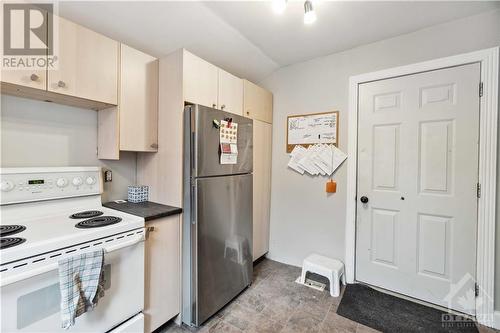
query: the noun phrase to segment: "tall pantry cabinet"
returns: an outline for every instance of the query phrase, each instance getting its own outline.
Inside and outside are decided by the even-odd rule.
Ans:
[[[271,170],[272,124],[254,119],[253,128],[253,139],[254,143],[253,158],[253,259],[256,260],[268,252],[269,248],[270,207],[271,193]]]
[[[269,251],[269,226],[271,171],[272,102],[272,94],[264,89],[246,80],[241,79],[196,56],[183,49],[181,49],[159,60],[159,67],[158,151],[154,154],[138,154],[137,182],[146,185],[150,185],[150,201],[182,207],[183,180],[183,106],[188,103],[203,105],[254,119],[254,182],[253,211],[254,216],[253,255],[255,260]]]

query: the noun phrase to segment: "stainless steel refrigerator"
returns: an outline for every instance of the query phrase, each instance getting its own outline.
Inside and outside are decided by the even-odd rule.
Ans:
[[[242,291],[251,283],[253,270],[252,247],[252,212],[253,190],[252,174],[253,162],[253,120],[218,110],[198,105],[185,106],[184,115],[184,206],[183,237],[183,292],[182,319],[184,323],[193,326],[199,326],[213,315]],[[220,159],[221,154],[218,124],[222,120],[230,120],[238,124],[237,143],[238,154],[236,164],[221,164]]]

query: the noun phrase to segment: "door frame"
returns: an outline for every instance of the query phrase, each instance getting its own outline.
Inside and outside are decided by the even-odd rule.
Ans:
[[[346,270],[346,278],[348,283],[355,283],[356,230],[357,160],[358,114],[358,88],[360,84],[368,82],[381,80],[474,63],[480,63],[481,71],[481,81],[483,85],[483,94],[480,100],[479,167],[479,182],[481,186],[481,194],[478,200],[478,218],[476,264],[476,281],[479,286],[479,295],[484,302],[476,302],[476,317],[479,323],[491,326],[494,320],[496,326],[500,326],[500,312],[494,312],[495,245],[496,174],[497,160],[498,95],[499,63],[499,47],[496,47],[477,51],[373,72],[349,77],[348,151],[347,170],[348,168],[347,182],[345,266]]]

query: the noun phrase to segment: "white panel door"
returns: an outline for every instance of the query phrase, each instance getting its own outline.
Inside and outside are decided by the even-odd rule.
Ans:
[[[358,165],[356,267],[356,280],[469,314],[474,314],[474,283],[476,260],[476,243],[479,119],[479,97],[480,67],[478,63],[367,83],[359,86]]]

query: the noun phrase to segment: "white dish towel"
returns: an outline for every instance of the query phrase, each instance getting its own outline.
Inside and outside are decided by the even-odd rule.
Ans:
[[[84,313],[92,310],[97,304],[100,297],[104,296],[104,249],[96,251],[84,253],[71,257],[63,259],[58,262],[59,270],[59,277],[61,297],[61,311],[62,327],[66,329],[75,324],[75,319]]]

